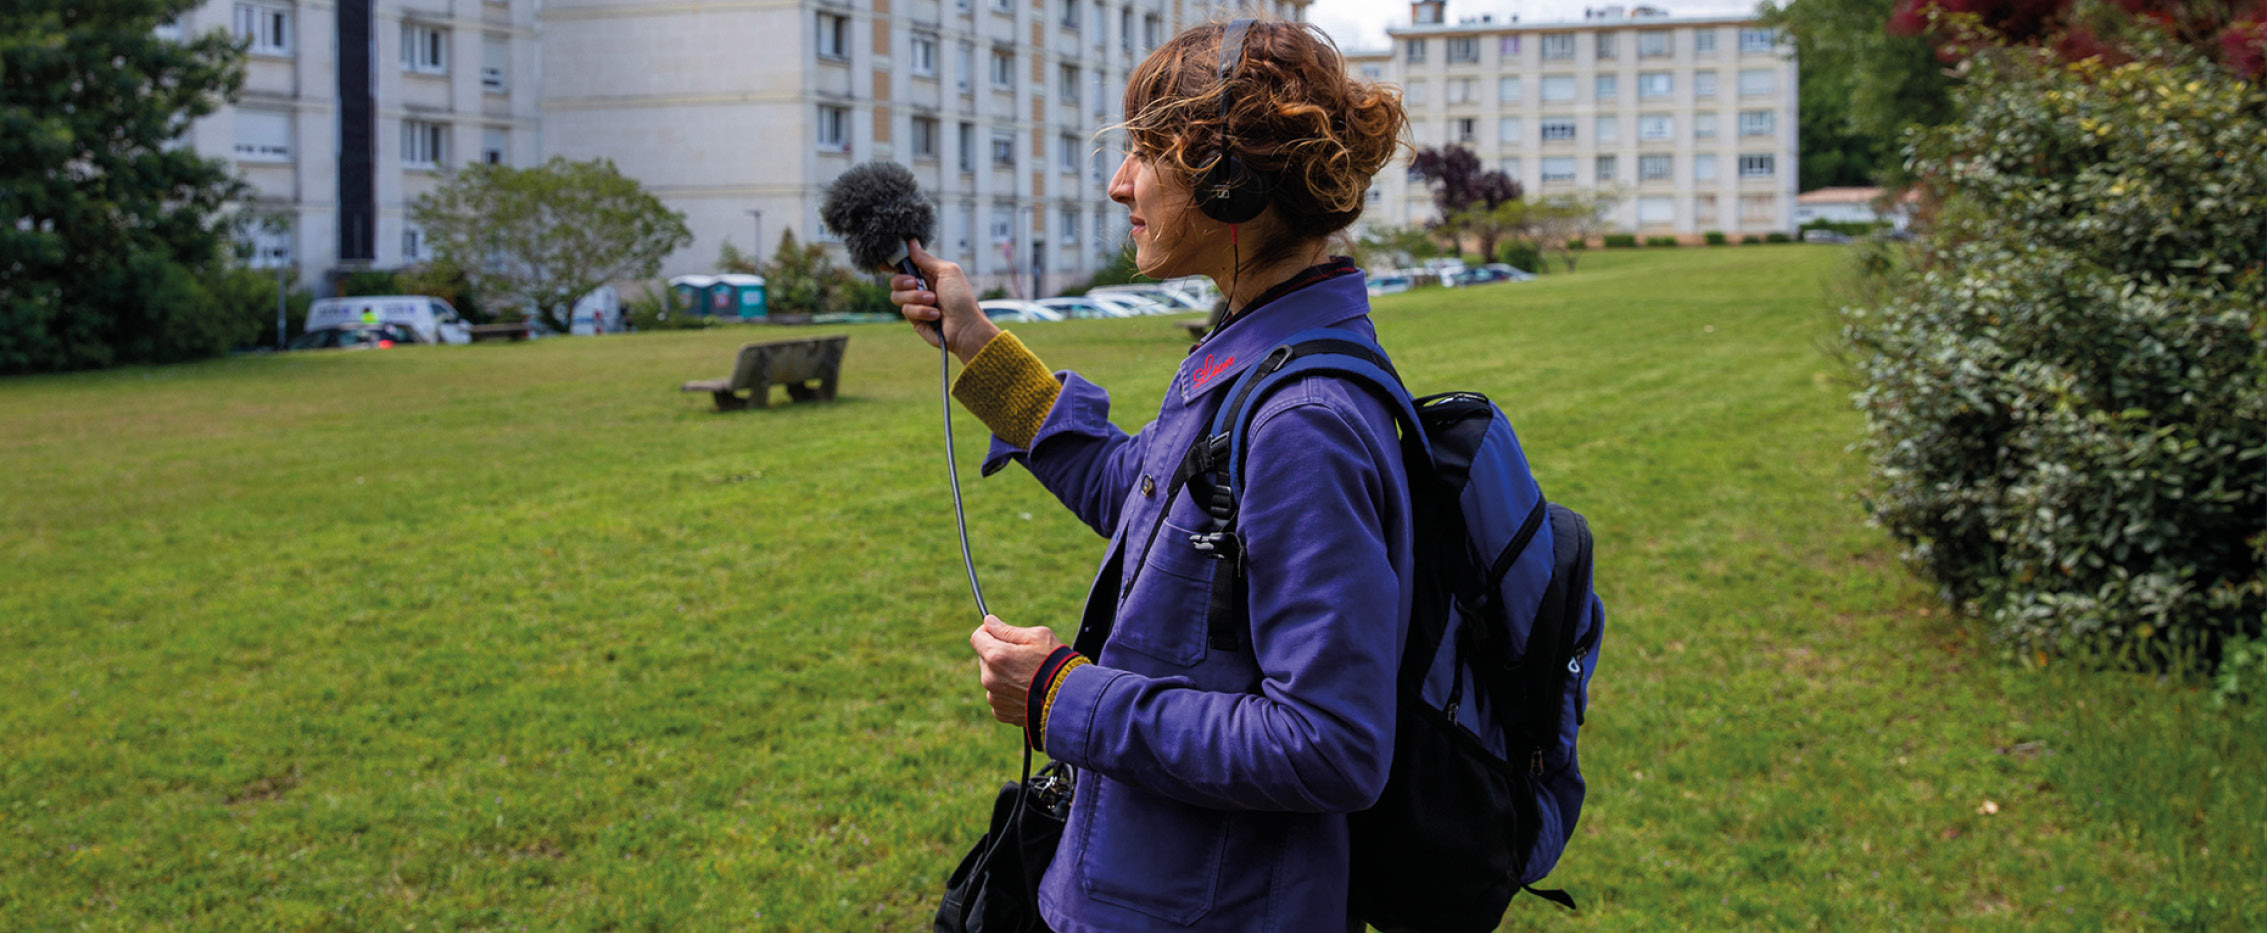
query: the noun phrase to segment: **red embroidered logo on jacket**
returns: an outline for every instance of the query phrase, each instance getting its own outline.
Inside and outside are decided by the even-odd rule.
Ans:
[[[1194,384],[1200,388],[1235,362],[1234,357],[1230,357],[1215,364],[1213,356],[1208,354],[1205,361],[1194,374]]]

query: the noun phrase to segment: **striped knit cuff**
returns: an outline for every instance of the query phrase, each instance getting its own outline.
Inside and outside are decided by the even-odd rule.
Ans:
[[[1059,381],[1012,333],[1001,331],[970,359],[954,382],[952,394],[1000,438],[1017,447],[1027,448],[1038,432],[1062,387]]]
[[[1034,751],[1044,752],[1045,727],[1048,713],[1063,680],[1069,671],[1091,662],[1065,645],[1058,648],[1047,657],[1036,671],[1028,692],[1025,729],[1027,742]]]

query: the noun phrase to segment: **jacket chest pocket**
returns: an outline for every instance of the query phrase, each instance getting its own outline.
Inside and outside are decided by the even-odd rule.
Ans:
[[[1188,539],[1197,531],[1183,523],[1188,517],[1167,514],[1120,603],[1111,643],[1181,667],[1192,667],[1204,659],[1207,646],[1207,612],[1215,573],[1223,570],[1223,563],[1196,550]]]

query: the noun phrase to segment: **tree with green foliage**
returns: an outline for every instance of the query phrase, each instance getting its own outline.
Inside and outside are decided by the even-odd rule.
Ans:
[[[1805,189],[1831,184],[1886,184],[1902,188],[1903,168],[1893,154],[1903,132],[1910,127],[1939,126],[1952,116],[1950,95],[1954,80],[1931,43],[1922,37],[1892,34],[1887,27],[1901,0],[1765,0],[1760,9],[1764,21],[1785,31],[1793,39],[1798,57],[1799,96],[1800,184]]]
[[[415,200],[410,216],[426,233],[437,269],[457,271],[492,306],[510,306],[538,317],[555,331],[568,332],[572,302],[610,281],[656,276],[665,257],[693,240],[682,214],[668,208],[605,159],[577,162],[558,157],[527,169],[479,163],[458,170],[437,189]]]
[[[1880,299],[1844,311],[1875,475],[1872,512],[1948,596],[1986,618],[1995,639],[2026,660],[2068,651],[2109,651],[2146,666],[2256,656],[2267,606],[2267,239],[2267,92],[2188,46],[2143,40],[2124,65],[2092,56],[2073,62],[2048,45],[1983,49],[1970,57],[1952,122],[1913,137],[1906,156],[1938,214],[1909,254],[1892,244],[1874,246]]]
[[[138,362],[167,362],[208,356],[259,340],[261,317],[229,300],[235,219],[224,209],[245,191],[225,162],[201,157],[179,142],[190,124],[236,94],[242,82],[242,54],[223,32],[179,39],[160,37],[157,28],[195,5],[189,0],[109,0],[95,4],[54,0],[16,0],[0,20],[0,214],[9,220],[0,226],[0,372],[77,369]]]
[[[1546,253],[1557,252],[1569,274],[1576,270],[1578,243],[1584,243],[1604,227],[1603,217],[1619,201],[1614,195],[1591,192],[1548,196],[1528,204],[1526,225]]]

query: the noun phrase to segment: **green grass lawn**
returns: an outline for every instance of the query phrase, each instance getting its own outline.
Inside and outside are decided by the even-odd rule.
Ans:
[[[677,382],[727,373],[734,345],[780,332],[741,330],[257,358],[0,382],[0,928],[11,930],[923,930],[943,878],[981,827],[994,789],[1018,768],[1017,734],[987,717],[967,643],[971,617],[939,461],[936,356],[898,326],[852,332],[841,401],[719,416]],[[1584,902],[1579,916],[1521,898],[1509,929],[2259,929],[2267,925],[2267,718],[2258,702],[2220,710],[2197,688],[2133,675],[2013,666],[1899,566],[1895,546],[1864,524],[1857,418],[1827,346],[1838,249],[1793,246],[1591,253],[1575,276],[1378,301],[1381,335],[1417,391],[1485,390],[1512,415],[1548,493],[1590,515],[1609,627],[1582,752],[1591,792],[1577,838],[1553,879]],[[992,608],[1010,622],[1070,627],[1102,544],[1020,470],[976,480],[982,427],[958,418],[974,545]],[[1032,325],[1018,331],[1045,359],[1111,386],[1125,427],[1145,423],[1186,343],[1152,319]]]

